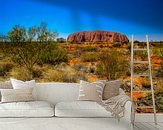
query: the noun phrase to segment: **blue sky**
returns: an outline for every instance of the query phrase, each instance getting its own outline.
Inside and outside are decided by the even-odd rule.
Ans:
[[[138,40],[144,40],[147,33],[151,40],[163,40],[163,7],[162,9],[163,1],[161,0],[0,0],[0,35],[6,35],[7,33],[13,26],[18,24],[23,26],[28,27],[35,25],[39,25],[42,22],[46,22],[50,31],[57,31],[60,35],[60,37],[67,37],[70,33],[82,31],[103,30],[109,31],[118,32],[125,34],[130,38],[133,33]]]

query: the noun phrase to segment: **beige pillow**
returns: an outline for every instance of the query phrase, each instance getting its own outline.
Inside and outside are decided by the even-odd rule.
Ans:
[[[106,100],[110,98],[118,95],[119,93],[119,89],[122,82],[119,80],[115,80],[111,81],[107,81],[104,88],[103,93],[103,100]]]
[[[32,101],[34,100],[32,94],[33,88],[28,88],[30,89],[1,89],[1,93],[2,97],[1,101],[2,103],[11,102],[19,102]]]
[[[10,81],[6,81],[4,82],[0,82],[0,89],[12,89],[13,88],[12,85]],[[0,93],[0,102],[1,100],[1,91]]]
[[[106,84],[102,81],[98,81],[91,83],[84,81],[81,80],[80,82],[79,95],[78,100],[82,100],[97,101],[101,101],[102,99],[102,95],[103,89],[105,85]]]

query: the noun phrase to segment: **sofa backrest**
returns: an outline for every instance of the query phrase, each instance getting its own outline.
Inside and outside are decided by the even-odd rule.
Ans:
[[[54,105],[59,102],[64,101],[73,101],[78,99],[79,88],[79,84],[75,83],[65,83],[55,82],[52,82],[48,83],[38,83],[36,84],[36,88],[38,100],[42,100],[47,101],[53,104]]]
[[[55,82],[52,82],[48,83],[37,83],[36,85],[37,97],[38,95],[38,100],[42,100],[47,101],[54,105],[59,102],[64,101],[64,102],[67,101],[74,101],[78,99],[79,89],[79,84],[77,83],[65,83]],[[123,94],[124,92],[121,88],[120,90],[120,94]]]

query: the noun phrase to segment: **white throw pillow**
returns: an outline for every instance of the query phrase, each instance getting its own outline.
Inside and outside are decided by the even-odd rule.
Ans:
[[[26,82],[23,81],[11,78],[10,81],[11,79],[11,83],[13,87],[13,89],[26,89],[33,88],[33,90],[32,94],[35,100],[37,100],[37,93],[36,88],[36,84],[35,80],[25,81]]]
[[[33,88],[28,88],[30,89],[1,89],[2,98],[1,102],[4,103],[15,102],[19,102],[32,101],[34,100],[32,94]]]

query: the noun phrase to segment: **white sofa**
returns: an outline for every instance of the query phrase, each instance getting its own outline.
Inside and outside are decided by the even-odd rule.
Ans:
[[[68,121],[70,123],[75,123],[73,121],[75,120],[78,126],[82,125],[83,121],[87,121],[92,120],[95,121],[104,120],[104,127],[107,119],[110,122],[117,122],[117,120],[113,118],[112,117],[111,113],[105,110],[105,109],[95,102],[89,101],[78,101],[79,84],[75,83],[58,83],[54,82],[56,83],[37,83],[36,88],[35,87],[37,94],[37,101],[31,102],[8,103],[4,103],[0,104],[0,130],[1,130],[4,126],[5,130],[9,129],[10,126],[6,125],[7,122],[12,120],[12,118],[15,122],[15,117],[17,117],[16,120],[20,119],[21,120],[21,124],[26,125],[28,126],[29,122],[37,122],[35,125],[38,123],[45,122],[44,119],[47,121],[51,122],[51,125],[49,123],[48,126],[49,128],[47,130],[53,129],[58,130],[77,130],[76,128],[72,127],[72,124],[70,124],[70,126],[68,129],[67,125]],[[130,123],[131,111],[131,102],[127,102],[125,106],[125,111],[124,116],[121,120],[120,122],[128,124],[127,127]],[[120,89],[120,94],[124,94],[124,90]],[[53,120],[56,126],[51,127]],[[21,125],[16,123],[15,123],[15,127]],[[84,126],[77,128],[82,130]],[[24,121],[23,119],[29,120],[26,122],[22,122]],[[12,130],[18,130],[18,128],[14,129],[14,125]],[[84,127],[84,129],[89,129],[89,126],[88,127]],[[93,127],[90,122],[90,124],[86,124],[84,125],[90,125]],[[55,123],[60,122],[59,125]],[[98,127],[93,128],[97,130]],[[37,126],[40,127],[40,125]],[[30,128],[27,129],[30,130]],[[3,118],[6,117],[8,118]],[[41,129],[43,128],[38,128]]]

